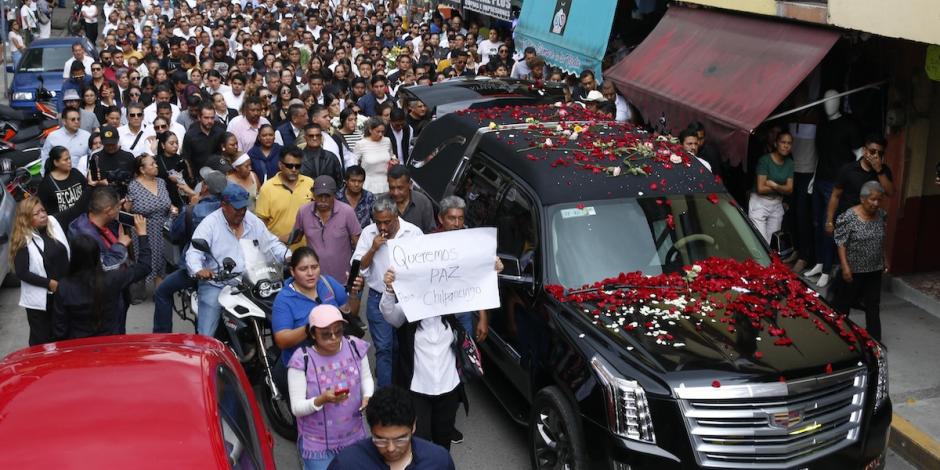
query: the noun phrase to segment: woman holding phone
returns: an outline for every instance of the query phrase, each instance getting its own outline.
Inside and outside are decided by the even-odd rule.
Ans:
[[[310,311],[307,320],[306,335],[311,345],[295,349],[288,364],[288,385],[292,411],[297,418],[298,436],[297,445],[306,470],[317,470],[326,469],[337,453],[366,437],[362,413],[374,391],[374,382],[371,375],[367,352],[370,345],[360,338],[344,336],[344,320],[339,309],[333,304],[320,304]]]

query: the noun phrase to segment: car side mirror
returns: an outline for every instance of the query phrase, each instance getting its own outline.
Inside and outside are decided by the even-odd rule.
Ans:
[[[527,266],[520,261],[520,258],[509,254],[496,253],[503,265],[503,271],[497,275],[499,279],[516,284],[520,284],[529,285],[534,288],[534,278],[532,274],[526,272]],[[526,264],[532,264],[530,259]]]
[[[225,271],[230,272],[235,268],[236,264],[234,260],[231,258],[228,257],[224,258],[222,262],[222,266]]]
[[[211,249],[207,241],[203,239],[192,239],[191,243],[193,247],[202,252],[207,253],[211,253]]]

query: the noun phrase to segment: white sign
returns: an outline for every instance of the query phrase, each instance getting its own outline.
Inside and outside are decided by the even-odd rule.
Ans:
[[[469,312],[499,307],[498,283],[495,269],[496,249],[496,228],[477,228],[450,231],[410,238],[387,240],[392,267],[395,272],[394,289],[406,317],[412,322],[431,317],[454,313]]]

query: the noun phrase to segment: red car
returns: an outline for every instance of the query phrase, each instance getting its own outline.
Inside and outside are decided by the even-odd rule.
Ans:
[[[68,341],[32,347],[10,354],[0,365],[0,468],[9,469],[48,468],[91,469],[122,468],[145,469],[275,469],[272,435],[266,429],[247,378],[233,354],[217,340],[201,336],[177,334],[111,336]]]

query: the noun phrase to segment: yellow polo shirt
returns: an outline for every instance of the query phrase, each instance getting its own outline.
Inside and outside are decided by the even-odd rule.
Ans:
[[[303,175],[299,175],[293,191],[285,187],[279,173],[263,184],[259,191],[255,209],[255,213],[266,225],[269,231],[280,238],[288,237],[295,224],[296,217],[300,208],[312,200],[313,179]],[[298,242],[297,246],[302,246],[302,242]]]

